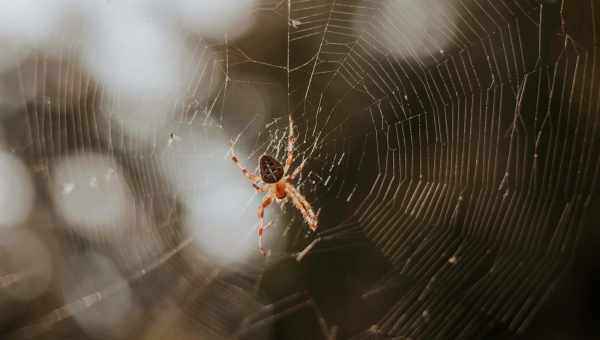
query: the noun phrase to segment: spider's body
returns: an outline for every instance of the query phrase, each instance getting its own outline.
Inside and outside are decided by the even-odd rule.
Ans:
[[[291,183],[303,169],[305,162],[298,166],[291,175],[286,175],[293,162],[293,147],[295,140],[293,133],[293,123],[290,115],[288,142],[288,152],[286,161],[284,165],[269,155],[262,155],[259,160],[260,177],[252,174],[240,164],[238,159],[233,152],[233,145],[231,151],[232,155],[231,158],[238,166],[242,172],[251,182],[256,191],[266,193],[259,207],[257,212],[259,220],[258,234],[259,240],[259,248],[262,254],[265,254],[262,244],[262,238],[264,230],[271,226],[270,222],[266,227],[263,222],[264,214],[264,209],[275,200],[279,201],[289,196],[294,205],[302,214],[309,227],[313,231],[317,230],[318,223],[318,216],[313,212],[312,208],[303,195],[299,193]],[[261,181],[265,184],[259,187],[259,181]]]
[[[277,160],[272,157],[268,155],[262,155],[259,160],[259,165],[261,178],[264,183],[276,183],[282,178],[284,173],[284,169],[282,165]]]

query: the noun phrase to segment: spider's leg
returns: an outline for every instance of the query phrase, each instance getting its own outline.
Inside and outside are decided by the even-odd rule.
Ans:
[[[295,169],[290,177],[290,180],[294,180],[302,171],[306,163],[306,159],[304,159],[300,165]]]
[[[295,187],[288,182],[286,185],[286,190],[291,198],[294,205],[301,213],[303,217],[307,223],[311,231],[315,231],[318,226],[318,216],[314,212],[310,204],[303,195],[299,193]]]
[[[262,255],[266,254],[264,250],[262,241],[264,230],[271,226],[270,222],[265,228],[264,223],[264,210],[267,206],[271,204],[273,199],[271,195],[267,194],[263,199],[258,208],[257,213],[259,221],[258,231],[258,243],[259,249]]]
[[[287,153],[287,157],[286,162],[284,166],[284,175],[287,174],[287,173],[293,162],[293,151],[295,140],[296,140],[294,134],[293,121],[291,115],[289,117],[289,129],[288,138]]]
[[[266,190],[264,186],[262,187],[254,183],[252,183],[252,185],[256,191],[257,192],[265,192]]]
[[[254,188],[258,191],[262,191],[260,187],[257,184],[260,179],[260,177],[253,174],[249,172],[246,168],[242,166],[238,158],[234,152],[233,147],[233,143],[230,149],[231,156],[231,160],[237,165],[245,176],[251,181]]]

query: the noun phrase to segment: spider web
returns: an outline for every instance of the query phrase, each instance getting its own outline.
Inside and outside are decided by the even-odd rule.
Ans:
[[[458,0],[454,1],[262,0],[253,9],[259,25],[245,37],[218,42],[193,38],[184,99],[169,97],[168,127],[145,138],[134,138],[101,118],[118,108],[118,98],[84,71],[75,40],[53,57],[35,55],[14,70],[23,113],[8,120],[10,149],[28,162],[40,192],[46,192],[55,162],[65,156],[87,150],[102,154],[119,163],[134,197],[129,207],[133,217],[125,232],[79,235],[68,228],[53,236],[62,257],[83,255],[90,247],[110,257],[123,279],[99,284],[65,302],[49,293],[30,303],[33,311],[8,318],[4,333],[11,338],[86,338],[74,319],[118,298],[128,286],[143,312],[134,332],[142,339],[176,338],[241,339],[452,339],[507,338],[525,331],[568,273],[598,197],[600,100],[598,5],[593,0],[577,1]],[[279,225],[269,230],[267,242],[273,253],[267,260],[257,255],[222,263],[212,258],[184,228],[187,198],[218,189],[205,183],[212,179],[210,168],[183,190],[174,189],[165,175],[188,159],[201,158],[216,167],[221,163],[234,168],[225,157],[230,137],[249,170],[263,152],[284,160],[290,113],[297,127],[295,166],[308,162],[296,185],[320,213],[319,233],[307,236],[301,215],[288,204],[267,211]],[[254,245],[255,211],[259,197],[248,188],[242,199],[217,198],[232,211],[248,212],[247,233],[237,238]],[[58,225],[67,224],[48,203],[39,215]],[[248,97],[266,98],[261,106],[248,105]],[[190,142],[191,131],[200,136]],[[139,210],[152,212],[140,218]]]

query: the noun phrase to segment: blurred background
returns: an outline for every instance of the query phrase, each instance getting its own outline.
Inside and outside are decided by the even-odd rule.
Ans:
[[[600,86],[600,4],[595,0],[173,0],[24,0],[0,1],[0,339],[524,339],[596,339],[600,334],[599,260]],[[261,197],[227,155],[232,141],[242,164],[253,172],[262,154],[285,160],[290,115],[298,135],[293,168],[307,162],[295,185],[320,214],[319,230],[309,234],[301,214],[287,200],[267,207],[266,220],[274,223],[265,236],[268,258],[257,252],[257,210]]]

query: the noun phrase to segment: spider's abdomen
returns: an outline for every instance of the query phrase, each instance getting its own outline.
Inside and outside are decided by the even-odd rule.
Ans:
[[[283,167],[277,160],[272,157],[267,155],[260,156],[259,162],[260,174],[263,182],[268,183],[275,183],[279,181],[283,176]]]

